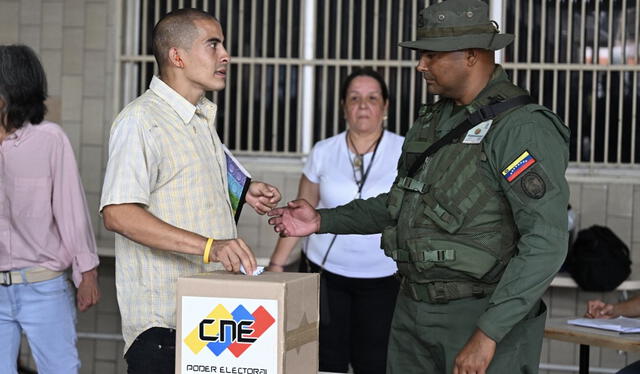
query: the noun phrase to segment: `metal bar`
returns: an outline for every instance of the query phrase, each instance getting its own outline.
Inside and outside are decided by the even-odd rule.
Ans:
[[[592,76],[591,109],[591,118],[590,141],[590,163],[594,165],[595,159],[595,128],[596,124],[595,120],[596,112],[597,83],[597,72],[594,72]],[[596,0],[595,4],[594,23],[595,21],[594,33],[594,48],[592,63],[599,66],[599,8],[600,2]]]
[[[573,3],[571,0],[568,4],[567,19],[568,27],[567,27],[566,50],[566,63],[571,63],[571,54],[573,43]],[[571,72],[567,71],[565,75],[565,96],[564,109],[565,107],[564,120],[565,124],[570,125],[570,114],[571,80]]]
[[[240,150],[241,148],[242,112],[241,108],[242,98],[243,66],[242,62],[237,66],[236,89],[235,134],[235,143],[234,150]],[[244,1],[239,1],[238,14],[239,21],[238,22],[238,49],[237,56],[243,56],[244,36]]]
[[[261,64],[261,70],[260,99],[259,106],[260,104],[259,121],[259,151],[265,151],[266,111],[266,88],[267,64]],[[262,36],[262,48],[261,55],[266,58],[267,44],[267,36],[269,28],[269,20],[271,19],[269,16],[269,2],[265,0],[262,4],[262,14],[266,15],[263,19],[263,29],[261,30]],[[257,3],[253,5],[257,8]],[[255,17],[253,21],[255,24]]]
[[[605,124],[604,141],[604,162],[609,162],[609,143],[610,131],[611,93],[611,79],[612,81],[611,71],[606,71],[606,91],[604,92],[605,98]],[[607,51],[608,55],[607,64],[611,65],[613,62],[612,44],[613,16],[613,1],[610,1],[609,4],[607,36]]]
[[[582,148],[583,144],[582,137],[582,120],[583,112],[584,82],[584,72],[579,70],[578,87],[578,106],[577,129],[576,147],[577,153],[576,163],[581,164],[582,162]],[[586,2],[581,2],[580,31],[580,49],[579,62],[584,65],[585,59],[585,39],[586,17]]]
[[[120,57],[122,53],[121,48],[121,44],[122,32],[124,27],[123,22],[123,0],[116,0],[115,7],[116,14],[115,15],[115,33],[114,48],[116,57],[114,67],[114,75],[113,90],[112,117],[120,111],[121,94],[120,89],[121,89],[122,75],[121,77],[122,72],[121,67],[122,61]]]
[[[618,110],[617,133],[617,163],[622,164],[622,134],[624,126],[623,118],[624,86],[624,73],[620,71],[619,76]],[[622,42],[621,41],[622,51],[621,55],[622,59],[621,64],[626,63],[626,17],[627,7],[626,9],[627,2],[626,0],[622,0],[622,12],[621,28]]]
[[[527,30],[527,43],[526,60],[529,65],[532,63],[532,45],[533,43],[532,38],[533,28],[529,27]],[[528,0],[528,24],[530,25],[534,24],[533,21],[533,4],[532,0]],[[525,85],[528,90],[531,90],[531,68],[528,67],[524,69],[526,73]],[[541,40],[544,40],[545,27],[545,23],[543,18],[541,29],[542,35]],[[544,51],[544,46],[541,46],[541,50]],[[545,62],[542,59],[541,62]]]
[[[316,0],[308,0],[304,2],[304,17],[301,17],[304,21],[303,25],[304,33],[303,57],[304,61],[299,64],[302,69],[303,80],[302,97],[302,111],[298,111],[298,126],[302,125],[302,136],[299,136],[296,145],[296,150],[308,153],[311,149],[313,134],[312,130],[313,126],[313,108],[314,104],[313,89],[315,83],[314,68],[308,63],[314,60],[316,33]],[[289,149],[289,126],[290,122],[289,109],[289,83],[291,66],[287,64],[285,81],[287,85],[284,97],[285,97],[285,149]],[[291,0],[288,0],[287,6],[288,30],[291,30]],[[287,43],[287,57],[291,57],[291,43]]]
[[[520,40],[519,35],[520,13],[520,8],[521,0],[514,0],[515,5],[514,32],[515,36],[514,51],[514,55],[513,62],[515,63],[519,62],[519,50]],[[513,82],[518,82],[518,70],[514,69],[513,76]],[[505,67],[507,66],[505,62]]]
[[[279,84],[280,64],[274,64],[273,93],[272,91],[273,102],[271,142],[271,148],[274,152],[277,148],[279,133],[279,128],[278,124],[279,116],[278,117],[280,107],[279,102],[280,97],[279,94]],[[281,0],[276,0],[275,34],[274,45],[274,57],[276,58],[280,57],[280,43],[281,13]]]
[[[555,21],[554,28],[555,32],[554,37],[554,62],[556,65],[559,61],[559,56],[560,36],[561,32],[560,25],[560,19],[561,9],[560,0],[556,0],[555,17]],[[554,69],[552,81],[553,82],[552,93],[552,111],[557,112],[558,88],[558,71]],[[543,90],[541,85],[540,95]],[[541,81],[544,81],[544,78],[542,77]]]
[[[373,38],[372,55],[372,59],[378,58],[379,31],[379,24],[380,12],[379,5],[380,7],[379,0],[375,0],[374,5],[374,10],[373,17],[374,15],[373,24]]]
[[[252,151],[252,146],[254,143],[254,124],[253,126],[255,108],[254,104],[255,90],[255,73],[256,63],[249,64],[249,79],[248,83],[249,87],[249,92],[248,96],[249,100],[248,104],[248,117],[246,122],[247,138],[247,149]],[[256,12],[257,2],[251,2],[250,21],[250,45],[249,55],[252,60],[255,56],[256,44]]]
[[[637,116],[638,94],[638,77],[639,73],[633,73],[632,105],[631,126],[631,162],[635,164],[636,147],[635,147],[637,132],[636,128],[637,126]],[[639,55],[640,57],[640,1],[636,1],[635,13],[635,41],[634,43],[635,49],[634,64],[640,64]]]
[[[321,98],[321,108],[324,108],[320,112],[320,137],[322,138],[326,132],[328,122],[327,119],[327,110],[323,110],[327,107],[327,82],[328,66],[324,65],[321,69],[322,74],[321,85],[321,90],[320,94]],[[324,18],[323,31],[323,58],[329,58],[329,42],[328,38],[329,32],[329,25],[330,1],[325,0],[324,5],[324,13],[323,20]],[[340,58],[339,54],[339,50],[335,50],[335,58]],[[338,41],[340,38],[339,33],[336,33],[335,37]],[[337,23],[340,24],[340,18],[337,18]]]
[[[547,23],[546,10],[547,12],[546,0],[541,2],[541,23],[540,56],[540,63],[546,63],[546,35]],[[538,89],[538,102],[543,104],[544,78],[544,72],[539,70]],[[532,27],[528,27],[529,32],[532,33],[533,29]],[[530,12],[534,9],[530,8]],[[534,23],[529,23],[530,26]]]

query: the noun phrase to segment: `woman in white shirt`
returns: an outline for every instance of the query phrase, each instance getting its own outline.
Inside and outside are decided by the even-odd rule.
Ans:
[[[385,256],[380,246],[380,235],[349,235],[318,234],[305,238],[300,271],[321,272],[320,341],[320,371],[347,372],[350,363],[356,374],[385,373],[388,334],[399,284],[394,275],[397,269],[393,260]],[[384,129],[383,124],[388,107],[388,90],[382,77],[372,69],[357,69],[348,76],[342,86],[341,99],[347,131],[321,141],[314,146],[305,165],[299,184],[298,196],[318,208],[330,208],[345,204],[356,198],[369,198],[388,191],[396,176],[397,161],[400,156],[403,138]],[[281,271],[299,238],[279,238],[270,262],[269,271]]]

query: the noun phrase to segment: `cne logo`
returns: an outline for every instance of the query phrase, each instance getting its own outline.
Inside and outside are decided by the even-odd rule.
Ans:
[[[275,321],[272,315],[261,305],[251,314],[243,305],[238,305],[231,313],[220,303],[193,328],[184,340],[185,345],[195,354],[199,354],[206,346],[214,355],[219,356],[228,349],[236,358],[240,356],[266,332]]]

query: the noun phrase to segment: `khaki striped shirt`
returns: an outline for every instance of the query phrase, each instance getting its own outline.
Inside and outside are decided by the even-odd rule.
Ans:
[[[149,90],[125,107],[112,124],[109,146],[109,156],[99,211],[110,204],[138,203],[153,215],[174,226],[206,236],[221,239],[237,238],[237,234],[227,190],[226,163],[221,142],[215,130],[214,123],[217,107],[204,97],[194,106],[158,78],[153,76]],[[116,285],[126,351],[139,334],[152,327],[176,327],[175,289],[177,277],[220,268],[218,264],[203,265],[202,256],[183,254],[150,248],[116,234]]]

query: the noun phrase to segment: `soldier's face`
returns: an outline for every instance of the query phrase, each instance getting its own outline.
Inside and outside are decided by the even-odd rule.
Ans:
[[[459,97],[463,93],[467,83],[468,76],[467,55],[466,51],[437,52],[433,51],[422,51],[419,62],[416,68],[418,72],[422,73],[424,79],[427,85],[427,89],[431,93],[455,99]]]

